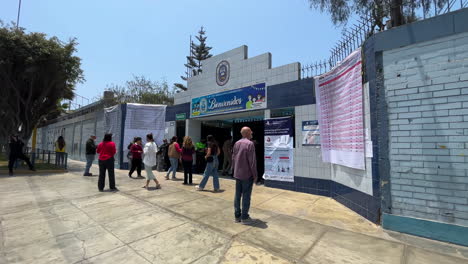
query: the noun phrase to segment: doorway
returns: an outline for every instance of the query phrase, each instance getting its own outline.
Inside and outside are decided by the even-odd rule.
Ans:
[[[222,147],[224,143],[228,138],[231,134],[232,128],[232,124],[229,122],[207,122],[202,124],[201,131],[201,139],[206,139],[208,135],[212,135],[217,143],[221,151],[221,153],[219,157],[218,156],[219,161],[219,165],[218,169],[221,170],[223,165],[224,159],[224,155],[222,149]],[[204,170],[204,165],[202,165],[202,166]]]
[[[178,139],[179,140],[177,140],[180,146],[182,146],[183,140],[183,139],[185,136],[186,124],[185,120],[180,120],[182,121],[176,121],[176,135]]]

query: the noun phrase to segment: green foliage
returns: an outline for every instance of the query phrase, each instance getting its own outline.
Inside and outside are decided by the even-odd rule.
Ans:
[[[148,79],[143,76],[134,76],[134,79],[126,82],[124,86],[118,85],[112,85],[107,87],[107,90],[114,92],[114,98],[112,103],[116,104],[123,103],[130,103],[153,104],[173,105],[174,101],[173,94],[174,96],[173,89],[169,89],[169,87],[166,81],[158,82],[154,82]]]
[[[74,88],[77,83],[83,81],[80,58],[74,55],[77,43],[75,39],[64,42],[55,37],[47,37],[44,33],[28,32],[21,28],[0,23],[0,118],[3,122],[0,128],[0,139],[6,139],[10,133],[18,133],[22,138],[27,140],[30,136],[34,127],[48,114],[57,110],[59,100],[64,99],[72,99],[74,95]]]
[[[437,0],[433,1],[425,0],[374,0],[376,1],[365,0],[309,0],[310,6],[312,8],[316,8],[331,15],[331,19],[334,24],[340,26],[346,24],[351,16],[355,14],[359,16],[371,16],[373,20],[373,28],[384,29],[386,23],[385,19],[390,19],[391,25],[394,26],[398,26],[406,23],[410,23],[418,19],[416,14],[418,10],[425,13],[429,13],[434,4],[440,9],[450,0]]]
[[[194,42],[191,43],[191,52],[190,56],[187,56],[187,62],[188,63],[184,64],[187,68],[186,76],[180,76],[182,80],[187,81],[187,76],[194,76],[202,73],[202,61],[212,57],[212,54],[210,54],[210,50],[213,48],[206,45],[206,32],[202,26],[199,31],[196,37],[199,43],[197,44]],[[187,90],[187,87],[180,83],[175,83],[174,86],[181,90]]]

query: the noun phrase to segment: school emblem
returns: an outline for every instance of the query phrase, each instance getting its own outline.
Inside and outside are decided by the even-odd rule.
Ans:
[[[217,65],[216,74],[216,81],[219,86],[223,86],[229,81],[230,73],[230,66],[228,62],[224,60]]]

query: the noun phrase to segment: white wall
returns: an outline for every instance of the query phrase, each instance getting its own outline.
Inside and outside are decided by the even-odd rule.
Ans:
[[[271,68],[271,64],[272,57],[270,53],[265,53],[248,59],[247,45],[240,47],[212,57],[203,62],[203,73],[199,75],[189,78],[187,83],[188,87],[188,91],[181,92],[175,95],[175,104],[179,104],[191,102],[191,98],[203,96],[229,90],[236,89],[260,83],[266,83],[267,86],[290,81],[298,80],[300,75],[300,64],[296,62],[278,67]],[[218,86],[216,82],[216,68],[219,62],[224,60],[228,61],[230,65],[230,78],[226,85],[222,86]]]
[[[316,109],[316,104],[311,105],[307,105],[295,107],[295,132],[296,142],[294,156],[294,166],[295,176],[310,178],[331,180],[331,167],[329,163],[322,162],[321,148],[314,146],[302,146],[302,121],[317,120]]]

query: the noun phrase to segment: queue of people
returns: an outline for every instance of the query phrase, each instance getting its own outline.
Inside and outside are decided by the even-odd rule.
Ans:
[[[249,214],[252,189],[258,178],[255,144],[252,140],[252,131],[248,126],[241,129],[242,138],[232,146],[232,137],[228,137],[221,149],[213,136],[209,135],[206,139],[206,143],[200,143],[194,144],[190,136],[184,136],[182,148],[177,141],[177,137],[172,138],[169,145],[166,141],[158,148],[151,133],[146,136],[146,143],[143,147],[142,137],[136,137],[128,147],[130,153],[131,165],[128,175],[131,179],[136,169],[137,177],[142,177],[141,172],[143,164],[146,172],[146,183],[142,188],[148,188],[150,182],[154,181],[158,190],[162,187],[153,172],[155,166],[159,170],[167,166],[166,180],[172,179],[176,180],[176,173],[180,161],[184,170],[184,185],[193,185],[192,175],[193,171],[194,155],[203,147],[204,158],[206,165],[201,182],[196,186],[196,190],[203,191],[208,183],[209,178],[213,177],[213,188],[214,192],[220,191],[220,187],[218,171],[219,165],[219,156],[223,153],[224,157],[222,173],[232,175],[236,182],[234,201],[234,218],[235,222],[248,225],[254,223]],[[92,176],[89,172],[96,151],[99,155],[99,174],[98,187],[99,191],[104,191],[106,171],[109,178],[109,186],[111,191],[116,191],[114,167],[114,156],[116,152],[115,144],[112,140],[112,134],[106,134],[103,141],[96,148],[94,142],[97,137],[91,136],[86,144],[87,163],[84,176]],[[166,156],[169,161],[166,165],[161,163],[166,163]]]
[[[166,180],[170,179],[176,180],[176,173],[180,161],[184,170],[184,185],[192,185],[193,163],[195,154],[203,153],[203,159],[206,164],[201,182],[196,186],[196,190],[203,191],[210,177],[213,177],[213,188],[214,192],[220,191],[220,187],[218,171],[219,165],[219,156],[223,153],[224,158],[222,169],[223,175],[232,175],[236,182],[234,202],[234,216],[235,222],[252,225],[253,221],[249,216],[249,212],[252,189],[258,178],[255,144],[252,140],[252,131],[248,126],[241,129],[242,140],[237,141],[232,147],[232,137],[228,137],[221,148],[211,134],[203,141],[194,144],[191,137],[184,136],[182,147],[177,143],[178,138],[174,136],[169,145],[165,139],[159,148],[155,142],[152,134],[146,135],[146,142],[143,146],[142,137],[137,137],[128,145],[129,153],[128,157],[131,164],[128,175],[131,179],[133,173],[137,171],[137,178],[143,178],[141,173],[143,164],[146,174],[146,184],[141,188],[148,188],[150,182],[154,180],[157,190],[162,187],[153,172],[155,165],[159,171],[166,168]],[[92,134],[86,142],[86,164],[83,176],[92,176],[91,169],[97,153],[99,167],[98,190],[104,192],[106,173],[109,179],[109,187],[111,191],[118,191],[116,186],[114,166],[115,162],[116,146],[112,139],[112,134],[106,133],[101,143],[96,146],[96,136]],[[24,160],[31,170],[35,170],[28,157],[23,153],[24,143],[16,136],[11,136],[9,146],[10,151],[8,167],[11,176],[13,172],[13,165],[19,159]],[[64,162],[66,143],[61,135],[55,143],[56,155],[56,165]]]

